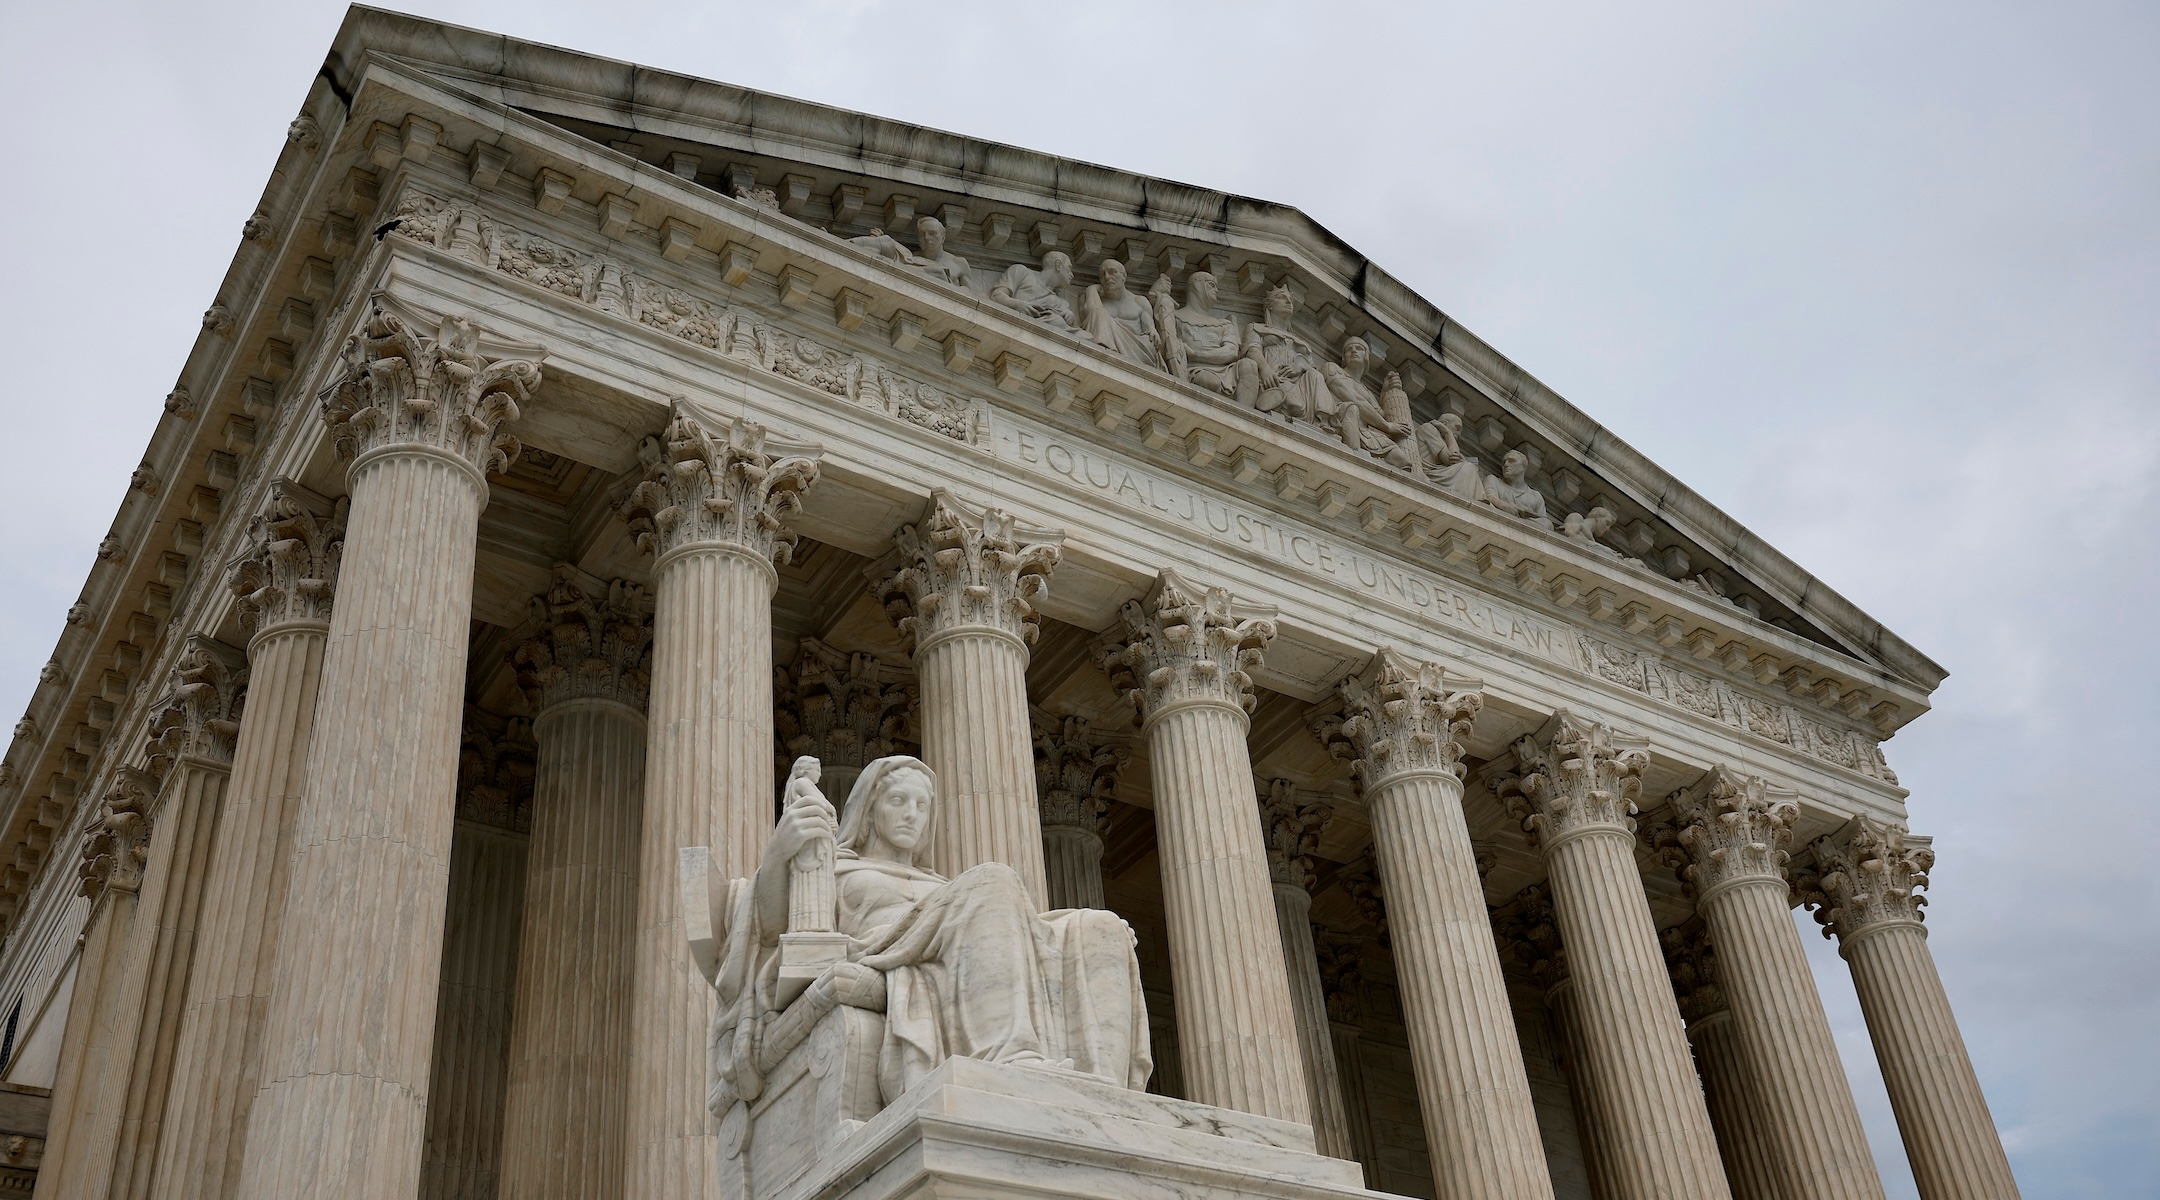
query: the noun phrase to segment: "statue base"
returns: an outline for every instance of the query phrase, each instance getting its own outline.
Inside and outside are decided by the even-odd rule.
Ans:
[[[883,1020],[875,1014],[835,1007],[776,1065],[757,1104],[733,1106],[721,1122],[718,1157],[726,1200],[979,1200],[985,1196],[1158,1198],[1170,1200],[1276,1200],[1366,1197],[1360,1164],[1320,1156],[1307,1126],[1134,1091],[1076,1072],[951,1058],[881,1112],[876,1108],[875,1057]]]
[[[846,934],[834,932],[792,932],[779,935],[779,962],[776,988],[778,1009],[785,1009],[830,966],[846,961],[850,940]]]

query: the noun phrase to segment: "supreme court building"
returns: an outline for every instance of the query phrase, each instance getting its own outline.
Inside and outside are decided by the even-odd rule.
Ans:
[[[2009,1200],[2018,1193],[1926,942],[1927,800],[1916,830],[1881,743],[1924,712],[1945,671],[1296,209],[408,17],[354,7],[296,119],[160,412],[122,504],[0,768],[1,1194],[110,1198],[1350,1197],[1830,1200],[1884,1195],[1792,912],[1808,907],[1848,964],[1922,1197]],[[791,860],[779,974],[729,981],[757,918],[788,765],[808,755],[832,804],[908,755],[937,805],[920,858],[876,868],[933,898],[1014,896],[1064,1052],[984,1052],[965,972],[995,943],[874,947],[788,985],[790,937],[849,940],[847,891],[804,918],[805,858]],[[1119,1077],[1088,1065],[1117,960],[1133,963]]]

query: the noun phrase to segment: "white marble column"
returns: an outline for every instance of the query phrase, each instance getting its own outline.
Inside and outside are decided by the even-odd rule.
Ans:
[[[1315,949],[1329,1026],[1330,1046],[1341,1094],[1352,1157],[1364,1167],[1366,1186],[1373,1187],[1377,1178],[1378,1154],[1363,1074],[1361,1047],[1363,1011],[1362,940],[1336,936],[1320,936],[1316,930]]]
[[[261,1038],[267,1013],[291,847],[291,816],[303,790],[325,639],[342,551],[346,509],[281,479],[272,483],[269,504],[250,530],[249,553],[235,566],[230,579],[248,640],[249,682],[228,784],[206,873],[194,971],[181,1020],[164,1136],[160,1139],[152,1194],[162,1200],[225,1200],[237,1188],[242,1144],[258,1082]]]
[[[1810,890],[1827,934],[1835,933],[1850,970],[1922,1200],[2015,1200],[2019,1191],[1927,944],[1921,910],[1933,849],[1907,845],[1904,828],[1858,817],[1837,835],[1813,843],[1819,878]]]
[[[717,1195],[716,1140],[706,1108],[706,1039],[714,995],[689,954],[676,883],[680,848],[708,845],[724,878],[747,877],[754,870],[773,824],[775,803],[772,602],[779,580],[775,563],[790,560],[795,538],[783,525],[817,477],[816,449],[770,437],[762,427],[736,420],[714,433],[684,402],[676,403],[666,436],[646,439],[639,452],[648,473],[622,510],[641,546],[653,553],[656,600],[638,872],[636,939],[630,987],[630,1063],[623,1196],[699,1200]]]
[[[1393,943],[1436,1190],[1442,1200],[1550,1200],[1552,1194],[1535,1112],[1484,898],[1477,858],[1462,811],[1461,744],[1483,702],[1475,684],[1449,680],[1437,662],[1412,662],[1383,646],[1364,673],[1343,682],[1344,716],[1339,736],[1363,781]]]
[[[940,488],[933,493],[925,518],[895,535],[896,552],[877,568],[872,584],[914,657],[922,703],[923,759],[936,774],[944,813],[933,831],[932,866],[950,879],[985,861],[1012,866],[1038,904],[1048,904],[1025,675],[1040,620],[1032,601],[1044,592],[1061,555],[1062,534],[1021,525],[1001,509],[978,510]]]
[[[1632,805],[1648,755],[1640,741],[1620,737],[1604,724],[1564,712],[1555,715],[1549,738],[1522,738],[1516,745],[1521,792],[1509,798],[1547,861],[1553,910],[1561,940],[1567,948],[1575,1016],[1581,1029],[1584,1075],[1595,1096],[1607,1171],[1619,1190],[1614,1200],[1726,1200],[1730,1196],[1635,859]]]
[[[514,652],[519,682],[537,716],[533,727],[538,753],[525,883],[502,1157],[502,1194],[522,1200],[580,1200],[621,1195],[629,1062],[627,993],[635,941],[640,814],[644,799],[645,715],[652,631],[649,609],[637,587],[618,581],[601,590],[566,563],[557,565],[555,588],[537,602],[532,636]]]
[[[910,739],[917,698],[910,673],[882,662],[870,654],[843,652],[813,637],[802,638],[794,661],[782,677],[776,699],[776,732],[784,764],[804,755],[821,760],[820,788],[836,806],[843,805],[866,763],[888,755],[914,753],[920,749]]]
[[[1881,1200],[1884,1194],[1792,914],[1786,870],[1792,825],[1800,810],[1791,794],[1771,791],[1763,780],[1714,766],[1699,783],[1671,797],[1679,846],[1673,858],[1717,949],[1721,988],[1732,1014],[1733,1030],[1789,1200]]]
[[[1041,733],[1034,739],[1049,909],[1106,908],[1101,863],[1104,846],[1100,827],[1121,771],[1131,756],[1124,748],[1108,744],[1084,717],[1066,717],[1056,731]]]
[[[1311,922],[1312,857],[1333,811],[1323,798],[1301,796],[1289,779],[1271,780],[1261,801],[1261,821],[1268,857],[1278,930],[1283,946],[1314,1132],[1319,1153],[1352,1161],[1358,1157],[1349,1131]]]
[[[318,705],[337,719],[321,722],[312,738],[305,791],[294,815],[290,873],[239,1194],[252,1200],[296,1196],[408,1200],[418,1188],[438,987],[478,517],[487,496],[486,471],[506,465],[516,442],[501,432],[540,379],[537,347],[510,348],[502,358],[467,322],[445,320],[433,338],[378,304],[346,349],[346,370],[324,391],[322,412],[346,469],[351,501],[336,604],[325,643]]]
[[[1128,602],[1122,612],[1122,642],[1104,660],[1112,681],[1137,706],[1148,743],[1186,1096],[1203,1103],[1310,1125],[1311,1117],[1281,936],[1272,917],[1274,906],[1246,737],[1253,698],[1248,668],[1257,666],[1274,629],[1271,613],[1234,604],[1227,589],[1193,587],[1166,570],[1146,600]]]
[[[1756,1092],[1757,1082],[1744,1062],[1729,1005],[1717,981],[1717,958],[1706,926],[1698,919],[1661,931],[1660,936],[1698,1071],[1726,1175],[1735,1200],[1788,1200]]]

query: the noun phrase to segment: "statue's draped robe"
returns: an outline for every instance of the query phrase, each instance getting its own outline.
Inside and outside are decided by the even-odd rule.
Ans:
[[[850,937],[849,959],[882,972],[886,983],[885,1034],[879,1057],[880,1092],[887,1104],[952,1055],[998,1062],[1060,1062],[1134,1090],[1144,1089],[1152,1067],[1145,1010],[1131,930],[1117,915],[1101,910],[1062,910],[1038,915],[1018,875],[1003,864],[982,864],[952,881],[916,866],[862,858],[842,849],[836,863],[837,929]],[[731,933],[717,981],[721,1002],[714,1029],[716,1083],[742,1094],[743,1063],[772,1007],[779,955],[759,925],[750,887],[737,888]]]

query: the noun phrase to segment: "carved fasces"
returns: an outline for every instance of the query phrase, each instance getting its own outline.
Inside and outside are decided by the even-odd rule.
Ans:
[[[784,763],[809,755],[825,765],[860,769],[879,757],[911,752],[909,731],[917,694],[907,672],[881,662],[869,654],[843,652],[815,638],[803,638],[792,667],[780,670],[776,684],[776,736]]]
[[[873,572],[871,588],[895,623],[902,644],[913,652],[951,631],[968,628],[990,628],[1034,645],[1041,620],[1033,601],[1047,592],[1049,576],[1061,560],[1063,533],[1020,525],[1014,516],[998,508],[976,509],[940,488],[932,493],[929,511],[920,522],[903,527],[895,536],[895,554]]]
[[[1311,891],[1315,880],[1311,861],[1318,851],[1319,841],[1333,817],[1333,806],[1321,797],[1301,793],[1288,779],[1275,779],[1260,789],[1261,821],[1272,881]]]
[[[1718,982],[1716,953],[1707,928],[1699,917],[1661,931],[1659,937],[1672,983],[1683,1018],[1690,1023],[1727,1010],[1728,1006]]]
[[[1812,906],[1825,936],[1846,939],[1884,922],[1923,921],[1926,897],[1918,893],[1928,886],[1928,874],[1936,857],[1930,847],[1906,845],[1907,832],[1902,825],[1878,822],[1864,815],[1855,817],[1842,832],[1812,842],[1816,870],[1801,874],[1794,885],[1802,901]]]
[[[327,623],[332,608],[342,553],[348,505],[346,497],[326,503],[286,479],[272,481],[267,506],[250,524],[248,552],[233,564],[227,585],[238,600],[242,630],[250,637],[265,629],[292,622]]]
[[[1111,744],[1082,717],[1065,717],[1057,730],[1035,735],[1036,778],[1038,782],[1041,822],[1044,827],[1067,826],[1099,834],[1101,821],[1115,792],[1120,772],[1131,759],[1128,749]]]
[[[1265,648],[1277,633],[1272,610],[1236,604],[1227,588],[1199,588],[1184,581],[1175,571],[1164,570],[1150,599],[1127,602],[1121,609],[1122,640],[1105,654],[1103,664],[1114,686],[1126,695],[1143,721],[1174,705],[1190,702],[1210,702],[1232,706],[1248,714],[1256,703],[1250,671],[1262,664]]]
[[[1363,675],[1346,677],[1340,684],[1344,717],[1324,739],[1337,758],[1347,758],[1367,789],[1374,789],[1391,778],[1410,773],[1442,773],[1463,778],[1461,737],[1466,736],[1484,701],[1475,681],[1450,680],[1438,662],[1411,662],[1389,647],[1380,647]]]
[[[466,318],[444,316],[434,337],[425,336],[379,301],[373,305],[361,331],[349,338],[343,352],[343,369],[318,395],[321,417],[330,430],[335,451],[343,462],[374,449],[393,446],[427,447],[449,453],[483,474],[506,469],[520,451],[518,440],[505,431],[541,380],[538,347],[518,347],[519,356],[489,358],[483,354],[479,329]]]
[[[169,765],[189,757],[229,766],[232,761],[244,702],[247,670],[244,654],[200,635],[190,635],[172,672],[172,693],[166,706],[152,720],[148,750],[155,773],[162,775]]]
[[[1556,839],[1577,830],[1605,825],[1632,834],[1641,774],[1649,761],[1646,741],[1617,734],[1606,723],[1563,711],[1555,715],[1555,729],[1546,741],[1527,736],[1517,741],[1515,751],[1521,775],[1512,789],[1495,781],[1510,812],[1521,820],[1533,843],[1549,847]]]
[[[1666,856],[1690,896],[1696,898],[1724,884],[1753,877],[1783,884],[1794,822],[1800,811],[1791,792],[1771,789],[1764,780],[1716,765],[1694,786],[1675,792],[1671,797],[1678,854]]]
[[[110,786],[99,816],[84,837],[78,874],[80,893],[95,902],[110,891],[138,891],[147,860],[151,829],[150,811],[160,782],[154,774],[137,768],[121,768]]]
[[[644,476],[619,510],[642,549],[663,557],[680,548],[702,545],[732,546],[780,565],[791,562],[796,536],[784,527],[784,519],[800,510],[802,496],[819,478],[818,449],[772,438],[763,426],[735,418],[716,437],[679,397],[671,406],[671,420],[664,435],[645,438],[638,449]]]
[[[585,698],[612,700],[643,711],[650,683],[650,657],[653,632],[651,604],[639,586],[619,579],[600,587],[571,563],[556,563],[551,590],[532,599],[524,638],[510,655],[518,683],[536,714],[566,700]]]

